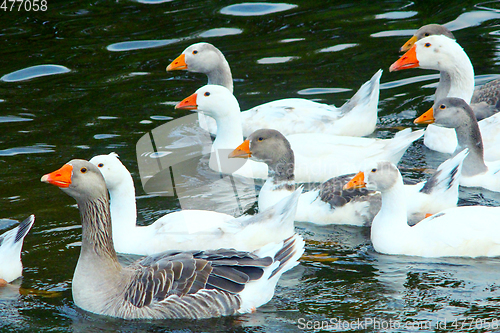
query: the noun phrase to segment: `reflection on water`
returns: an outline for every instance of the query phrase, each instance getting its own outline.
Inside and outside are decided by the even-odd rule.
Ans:
[[[382,14],[376,15],[375,18],[378,19],[405,19],[410,18],[415,16],[419,13],[418,12],[412,11],[398,11],[394,12],[389,12]]]
[[[473,26],[479,25],[484,22],[487,21],[500,18],[500,12],[496,11],[473,11],[467,12],[462,14],[454,20],[445,24],[444,24],[449,30],[453,31],[462,29],[467,28]]]
[[[290,56],[284,56],[282,57],[268,57],[257,60],[257,63],[262,64],[276,64],[288,62],[293,60],[298,59],[298,57]]]
[[[37,145],[35,146],[21,147],[9,148],[0,150],[0,156],[12,156],[22,154],[30,154],[47,153],[54,152],[53,148],[55,147],[48,145]]]
[[[341,51],[345,49],[353,47],[358,45],[359,44],[355,44],[351,43],[352,44],[343,44],[337,45],[330,47],[325,48],[318,51],[319,52],[334,52]]]
[[[200,33],[199,37],[202,38],[220,37],[241,34],[243,31],[241,29],[231,28],[214,28],[216,29],[211,29],[204,32]]]
[[[256,2],[254,3],[244,3],[227,6],[220,10],[221,13],[226,15],[243,16],[255,16],[266,15],[280,12],[289,10],[297,7],[297,5],[281,3],[272,3]]]
[[[3,134],[0,138],[0,199],[2,206],[2,230],[9,228],[8,221],[21,220],[30,212],[38,216],[35,225],[26,238],[23,253],[24,277],[8,289],[0,290],[0,331],[114,332],[119,331],[234,331],[257,332],[268,331],[299,332],[298,321],[389,319],[405,322],[496,318],[499,312],[498,259],[431,259],[381,255],[374,252],[370,244],[368,229],[344,226],[319,227],[308,223],[297,223],[297,230],[307,241],[305,256],[300,265],[283,276],[272,301],[253,314],[202,321],[126,321],[92,315],[74,307],[71,294],[71,280],[80,250],[81,232],[79,213],[72,199],[39,182],[41,176],[73,158],[86,158],[115,151],[131,172],[137,189],[138,222],[146,225],[165,214],[180,209],[181,204],[231,212],[254,211],[255,192],[261,184],[246,184],[240,194],[242,205],[234,207],[233,183],[218,182],[222,179],[206,167],[206,155],[201,154],[170,173],[179,178],[176,195],[166,196],[145,193],[138,165],[136,145],[144,135],[171,121],[190,114],[172,106],[207,82],[204,75],[184,72],[166,73],[164,67],[190,44],[207,39],[225,53],[236,80],[235,93],[243,110],[278,98],[301,97],[342,105],[369,76],[381,68],[385,70],[381,86],[378,130],[372,136],[386,138],[397,128],[412,126],[414,117],[429,108],[439,74],[433,71],[415,70],[390,73],[387,67],[400,56],[399,48],[420,25],[430,23],[441,23],[452,29],[474,64],[477,85],[499,76],[499,5],[497,1],[465,1],[444,4],[395,0],[360,4],[353,1],[305,1],[294,3],[241,2],[235,4],[201,1],[138,0],[99,2],[80,1],[50,2],[48,12],[2,14],[0,85],[0,124]],[[426,177],[425,169],[434,169],[448,156],[427,150],[420,141],[410,147],[400,163],[404,176],[417,181]],[[500,193],[461,188],[459,204],[500,206]],[[180,132],[176,146],[189,145]],[[454,332],[461,330],[449,326],[439,331]],[[158,157],[168,159],[169,154],[158,150]]]
[[[64,66],[58,65],[37,65],[39,66],[34,66],[22,69],[5,75],[0,78],[1,81],[8,82],[14,82],[27,80],[39,77],[52,75],[66,73],[70,72],[71,70]]]
[[[166,40],[149,40],[135,41],[115,43],[106,47],[110,51],[119,52],[135,50],[154,48],[160,47],[174,43],[178,42],[178,39],[170,39]]]

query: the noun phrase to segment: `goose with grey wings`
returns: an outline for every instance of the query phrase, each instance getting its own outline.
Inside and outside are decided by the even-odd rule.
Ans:
[[[356,189],[344,190],[343,186],[352,178],[353,174],[332,178],[310,191],[300,195],[295,220],[320,224],[349,224],[361,226],[370,225],[374,216],[378,213],[381,203],[380,193],[363,189]],[[265,209],[293,193],[295,189],[294,170],[294,153],[287,139],[278,131],[270,129],[261,129],[253,133],[239,146],[230,154],[230,158],[248,158],[266,163],[269,168],[268,178],[259,192],[258,203],[260,211]],[[458,197],[458,186],[463,161],[467,153],[467,149],[453,158],[442,163],[432,177],[426,181],[411,185],[405,185],[405,196],[408,207],[408,219],[412,222],[420,221],[426,214],[432,214],[457,205]]]
[[[272,298],[277,281],[284,272],[295,266],[304,249],[304,241],[299,235],[295,235],[276,244],[269,244],[254,252],[244,252],[231,249],[221,249],[206,251],[168,251],[145,257],[128,266],[123,266],[119,263],[113,244],[108,194],[104,179],[98,168],[90,162],[76,159],[69,162],[59,169],[42,177],[42,181],[56,186],[75,199],[79,208],[82,225],[82,240],[80,256],[73,276],[72,287],[73,298],[76,305],[87,311],[98,314],[127,319],[161,319],[186,318],[197,319],[215,317],[251,312]]]

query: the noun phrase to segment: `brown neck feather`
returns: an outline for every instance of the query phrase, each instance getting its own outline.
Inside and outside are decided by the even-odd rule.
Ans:
[[[89,252],[101,257],[106,257],[117,261],[117,257],[112,238],[112,229],[108,197],[107,193],[105,196],[83,202],[78,204],[82,223],[82,252]]]

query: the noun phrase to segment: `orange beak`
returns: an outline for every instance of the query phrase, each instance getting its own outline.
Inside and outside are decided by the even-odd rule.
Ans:
[[[433,215],[434,214],[426,213],[424,218],[427,218]]]
[[[182,54],[175,59],[167,66],[166,71],[181,70],[186,70],[188,67],[185,61],[185,54]]]
[[[412,36],[400,49],[400,52],[406,52],[417,42],[417,38],[416,36]]]
[[[64,166],[57,170],[51,173],[43,175],[40,181],[47,183],[57,186],[61,188],[68,188],[71,183],[71,179],[73,167],[69,164],[65,164]]]
[[[252,154],[249,147],[249,141],[248,139],[246,140],[234,150],[230,153],[228,157],[231,158],[248,158],[252,156]]]
[[[197,94],[195,93],[184,99],[175,106],[175,109],[196,110],[197,110],[198,106],[197,105]]]
[[[433,108],[431,106],[431,108],[419,117],[414,120],[414,123],[417,124],[431,124],[435,122],[435,120],[433,112]]]
[[[416,45],[413,45],[404,55],[391,65],[389,70],[392,71],[390,72],[395,71],[418,67],[419,67],[419,62],[416,55]]]
[[[364,173],[362,172],[360,172],[354,176],[348,183],[344,185],[343,189],[345,190],[352,189],[362,188],[366,186],[366,184],[364,181]]]

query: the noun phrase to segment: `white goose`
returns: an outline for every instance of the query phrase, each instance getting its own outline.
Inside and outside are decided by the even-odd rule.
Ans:
[[[380,78],[383,70],[379,70],[369,81],[365,83],[351,99],[338,109],[334,106],[299,98],[289,98],[274,101],[257,106],[240,114],[244,137],[249,135],[254,131],[261,128],[270,128],[277,129],[285,135],[300,133],[323,133],[336,135],[359,136],[369,135],[375,130],[377,119]],[[221,51],[211,44],[207,43],[196,43],[185,49],[182,54],[168,65],[167,71],[180,70],[206,74],[208,78],[208,84],[221,85],[233,92],[233,82],[230,67]],[[200,116],[200,125],[206,124],[205,128],[213,134],[217,131],[216,123],[212,118]]]
[[[222,213],[203,210],[182,210],[167,214],[147,226],[136,225],[137,216],[134,184],[130,173],[114,153],[107,155],[99,155],[92,158],[90,162],[98,167],[103,176],[110,195],[110,204],[113,244],[117,252],[144,255],[148,255],[172,249],[181,250],[189,250],[194,249],[205,250],[223,247],[232,248],[243,251],[253,251],[260,248],[269,243],[278,242],[294,235],[294,215],[300,190],[294,195],[267,210],[253,216],[243,216],[238,218]],[[268,231],[263,235],[262,230]]]
[[[462,174],[459,185],[473,187],[482,187],[494,191],[500,191],[500,161],[488,162],[484,162],[484,157],[482,136],[477,121],[471,108],[463,99],[457,98],[445,98],[436,102],[433,107],[414,121],[417,124],[428,124],[433,123],[439,126],[454,129],[458,140],[458,144],[457,151],[465,148],[469,148],[469,154],[464,161]],[[500,146],[495,146],[497,154],[500,150]]]
[[[374,217],[379,211],[381,203],[380,193],[363,189],[343,190],[343,186],[352,178],[352,174],[330,179],[313,190],[302,194],[299,198],[295,220],[320,224],[348,224],[360,226],[370,225]],[[253,133],[238,147],[231,153],[229,157],[248,158],[266,163],[269,168],[269,175],[259,194],[258,205],[260,210],[265,209],[293,193],[295,189],[294,172],[294,154],[287,139],[279,131],[268,129],[261,129]],[[433,214],[445,209],[456,206],[458,199],[458,180],[461,174],[462,162],[467,154],[466,150],[453,158],[446,161],[440,165],[436,172],[429,180],[413,185],[405,185],[408,217],[412,222],[421,220],[425,214]]]
[[[371,228],[371,239],[374,249],[381,253],[429,257],[452,256],[474,257],[485,256],[500,256],[500,207],[468,206],[451,208],[438,213],[424,219],[413,226],[409,226],[407,222],[407,207],[404,199],[405,191],[401,175],[396,166],[389,162],[378,162],[358,173],[344,188],[364,188],[380,191],[382,196],[382,207],[374,219]]]
[[[97,167],[85,160],[72,160],[59,169],[42,177],[42,182],[53,184],[75,199],[79,208],[82,222],[82,240],[81,251],[72,281],[72,291],[75,304],[85,310],[93,313],[126,319],[197,319],[239,314],[251,312],[271,299],[278,279],[286,271],[294,267],[304,250],[304,241],[299,235],[295,235],[276,244],[271,243],[252,253],[226,249],[203,251],[168,251],[145,257],[127,266],[122,266],[118,261],[113,242],[107,189],[102,175]]]
[[[295,155],[296,163],[295,178],[297,182],[322,182],[336,176],[354,172],[365,162],[375,160],[388,160],[397,163],[411,143],[421,137],[423,133],[419,131],[412,132],[409,128],[397,133],[393,139],[382,139],[351,137],[309,133],[297,134],[287,136]],[[219,171],[249,177],[263,179],[267,178],[267,164],[249,160],[238,170],[239,164],[227,157],[230,152],[244,140],[241,128],[241,119],[239,115],[239,103],[227,88],[216,85],[206,85],[198,90],[192,95],[177,104],[175,108],[199,111],[214,118],[217,123],[217,135],[212,147],[212,155],[210,159],[210,168]]]
[[[23,267],[21,260],[21,252],[24,239],[34,223],[35,219],[34,215],[31,215],[16,227],[0,235],[0,287],[5,285],[13,281],[21,276]]]
[[[500,107],[500,78],[489,82],[474,90],[470,103],[471,106],[478,121],[489,117],[498,112]],[[442,35],[454,40],[456,40],[452,32],[442,25],[436,24],[429,24],[423,26],[417,30],[413,36],[401,47],[400,51],[405,52],[409,50],[420,39],[433,35]],[[440,71],[440,80],[444,85],[448,85],[451,80],[450,75],[445,71]]]
[[[394,71],[417,67],[421,68],[438,70],[442,73],[438,87],[435,94],[434,102],[446,97],[458,97],[469,103],[473,100],[474,109],[477,114],[478,119],[495,116],[487,122],[482,119],[479,123],[480,130],[486,133],[497,132],[500,124],[500,117],[497,113],[496,105],[500,99],[500,81],[493,81],[476,92],[474,98],[474,70],[469,58],[461,46],[452,39],[442,35],[434,35],[419,40],[398,60],[391,65],[390,71]],[[424,144],[431,149],[445,153],[453,153],[456,149],[457,143],[455,134],[451,130],[429,125],[424,136]],[[484,135],[483,139],[486,146],[498,146],[499,142],[496,136]],[[499,156],[486,154],[485,160],[496,160]]]

